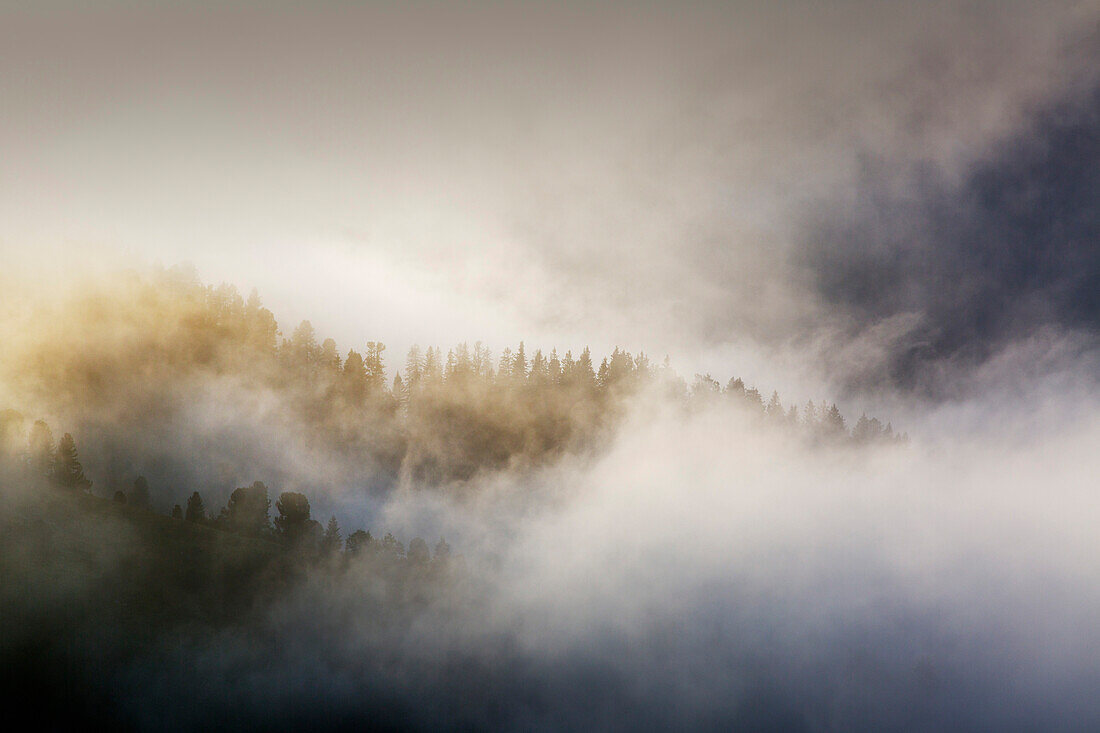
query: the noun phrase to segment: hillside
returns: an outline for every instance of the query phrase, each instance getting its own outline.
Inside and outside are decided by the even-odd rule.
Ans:
[[[96,281],[5,325],[7,347],[0,357],[0,384],[10,406],[26,416],[22,431],[42,416],[74,433],[88,473],[101,496],[128,489],[137,474],[149,477],[156,505],[163,510],[201,489],[208,501],[220,503],[233,488],[260,479],[281,489],[384,495],[398,486],[464,492],[492,473],[537,468],[566,455],[589,455],[608,443],[630,406],[668,400],[687,411],[720,399],[760,417],[764,424],[785,425],[812,440],[867,442],[895,438],[890,426],[865,418],[850,428],[835,406],[823,401],[795,407],[731,378],[725,386],[708,375],[696,375],[690,385],[669,366],[618,348],[602,359],[582,350],[533,349],[521,343],[495,357],[483,344],[459,344],[449,349],[414,347],[404,360],[387,355],[385,344],[374,341],[346,350],[317,335],[308,321],[283,331],[255,292],[245,300],[230,286],[206,286],[184,267]]]

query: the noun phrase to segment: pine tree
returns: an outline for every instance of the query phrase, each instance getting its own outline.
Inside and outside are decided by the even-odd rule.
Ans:
[[[481,379],[487,382],[493,379],[493,372],[491,351],[479,341],[474,345],[472,362],[474,373]]]
[[[320,349],[316,341],[316,335],[312,324],[307,320],[303,320],[291,335],[290,346],[294,360],[299,364],[308,365],[318,360],[320,353]]]
[[[331,516],[327,524],[321,543],[321,549],[324,554],[334,554],[339,551],[342,544],[342,540],[339,526],[335,516]]]
[[[608,387],[610,383],[610,370],[607,358],[605,357],[602,361],[596,375],[596,383],[599,387],[604,388]]]
[[[275,505],[278,515],[274,520],[275,527],[283,539],[290,543],[296,542],[307,534],[311,517],[311,511],[309,502],[306,496],[298,492],[282,492]]]
[[[446,380],[449,381],[455,378],[457,363],[455,352],[453,348],[448,351],[447,359],[444,370]]]
[[[590,349],[586,346],[582,352],[575,366],[576,378],[576,382],[586,388],[595,386],[595,372],[594,372]]]
[[[438,385],[442,383],[442,367],[440,353],[438,348],[429,347],[425,354],[424,367],[422,377],[422,381],[432,385]]]
[[[400,406],[407,407],[410,395],[409,391],[401,377],[400,372],[395,374],[392,387],[392,393]]]
[[[337,347],[335,341],[330,338],[326,338],[322,344],[320,350],[320,361],[322,367],[333,372],[339,372],[341,369],[341,359],[337,351]]]
[[[385,391],[385,372],[382,354],[386,347],[382,342],[367,342],[367,348],[364,357],[364,364],[367,379],[368,389],[375,394]]]
[[[415,537],[410,541],[407,554],[407,558],[409,562],[422,565],[428,563],[431,557],[427,543],[421,537]]]
[[[555,347],[551,352],[547,368],[548,370],[547,375],[548,381],[552,384],[560,384],[561,378],[562,365]]]
[[[455,351],[455,374],[460,380],[465,380],[475,375],[475,370],[468,343],[464,342],[459,344]]]
[[[345,548],[346,552],[356,555],[373,548],[376,543],[369,531],[357,530],[347,537],[345,541]]]
[[[513,379],[521,382],[527,380],[528,370],[528,364],[525,352],[525,346],[523,341],[521,341],[515,353],[511,367],[511,375]]]
[[[262,481],[256,481],[249,487],[238,487],[231,494],[226,508],[222,513],[219,523],[223,521],[230,530],[249,535],[260,535],[270,528],[269,510],[271,505],[267,487]]]
[[[822,422],[828,432],[837,435],[846,435],[847,431],[845,421],[836,404],[833,403],[824,416]]]
[[[497,377],[499,382],[506,382],[510,380],[512,375],[512,369],[514,362],[514,358],[510,347],[505,347],[501,354],[497,371]]]
[[[344,363],[342,375],[343,388],[346,399],[353,405],[362,405],[368,388],[367,374],[362,357],[359,353],[350,349]]]
[[[857,442],[867,442],[874,437],[871,422],[867,417],[865,413],[863,413],[852,430],[852,439]]]
[[[561,383],[564,385],[570,385],[574,384],[576,371],[576,363],[572,355],[571,350],[567,350],[561,362]]]
[[[803,411],[802,423],[806,428],[815,429],[818,425],[819,416],[817,408],[812,400],[809,400],[806,405]]]
[[[768,417],[777,419],[784,417],[783,409],[777,391],[774,391],[765,409],[765,411]]]
[[[189,498],[186,505],[185,520],[189,522],[202,523],[206,520],[206,515],[204,503],[198,491],[195,491]]]
[[[387,532],[382,541],[381,545],[381,549],[384,555],[393,558],[403,558],[405,555],[404,545],[392,535],[392,533]]]
[[[531,368],[529,378],[531,382],[542,386],[548,382],[548,368],[546,360],[542,353],[541,349],[537,349],[531,363]]]
[[[411,390],[421,382],[424,366],[424,359],[419,346],[414,344],[410,349],[407,356],[405,366],[405,383]]]
[[[54,475],[55,482],[63,488],[75,490],[88,490],[91,486],[91,482],[86,477],[78,457],[74,439],[69,433],[65,433],[57,447]]]

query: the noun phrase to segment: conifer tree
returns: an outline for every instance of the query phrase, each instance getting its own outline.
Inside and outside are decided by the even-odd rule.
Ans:
[[[310,321],[304,319],[294,331],[291,337],[290,346],[294,360],[301,365],[313,364],[320,357],[320,349],[316,341],[316,334]]]
[[[602,388],[608,387],[610,382],[610,370],[607,358],[606,357],[602,360],[596,376],[596,384]]]
[[[427,564],[431,558],[428,546],[425,540],[419,537],[415,537],[410,541],[407,554],[407,558],[409,562],[420,565]]]
[[[837,435],[846,435],[847,431],[845,421],[836,404],[834,402],[826,412],[822,421],[828,432]]]
[[[577,361],[575,369],[577,382],[583,387],[588,388],[594,386],[596,377],[593,366],[590,349],[586,346]]]
[[[508,382],[512,376],[512,370],[514,362],[514,358],[510,347],[505,347],[501,354],[498,366],[497,375],[498,380],[502,382]]]
[[[551,352],[547,367],[548,371],[547,376],[549,383],[554,384],[560,384],[561,380],[561,374],[562,366],[555,347]]]
[[[777,391],[774,391],[765,409],[766,414],[771,418],[776,418],[776,419],[784,417],[783,409]]]
[[[342,539],[339,526],[335,516],[331,516],[328,522],[321,541],[321,549],[323,554],[334,554],[339,551],[342,543]]]
[[[336,343],[332,338],[326,338],[320,347],[319,356],[320,365],[325,369],[334,372],[340,372],[342,365],[341,358],[338,353]]]
[[[206,517],[206,513],[204,503],[198,491],[194,491],[187,501],[185,516],[185,521],[196,523],[201,523],[205,521]]]
[[[82,465],[78,458],[75,442],[71,434],[65,433],[59,442],[56,453],[56,460],[54,478],[56,483],[63,488],[75,490],[88,490],[91,486],[91,482],[85,476]]]
[[[383,392],[385,388],[385,373],[382,354],[386,348],[384,343],[372,341],[367,343],[367,347],[364,357],[364,365],[366,372],[368,388],[370,392],[377,394]]]
[[[381,543],[381,551],[387,556],[393,558],[403,558],[405,555],[404,545],[392,535],[392,533],[387,532]]]
[[[531,363],[531,367],[529,379],[533,383],[540,385],[545,385],[548,381],[548,369],[546,361],[541,349],[537,349]]]
[[[394,377],[392,388],[392,393],[399,405],[403,407],[407,406],[410,396],[409,391],[401,377],[400,372],[397,372]]]
[[[367,550],[371,549],[375,542],[369,531],[365,531],[360,529],[348,535],[345,541],[345,550],[349,553],[357,555]]]
[[[511,367],[511,376],[517,381],[521,382],[526,380],[528,373],[528,364],[525,352],[525,346],[523,341],[520,341],[519,345],[515,353]]]
[[[420,383],[424,367],[424,359],[419,346],[414,344],[410,349],[407,356],[405,366],[405,383],[411,389]]]
[[[347,399],[354,405],[361,405],[368,390],[367,374],[362,357],[359,353],[350,349],[344,363],[342,377],[344,392]]]

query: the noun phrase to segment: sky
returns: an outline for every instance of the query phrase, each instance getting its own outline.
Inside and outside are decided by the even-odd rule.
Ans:
[[[800,395],[816,391],[934,390],[927,364],[983,364],[1020,335],[1002,321],[1093,334],[1098,324],[1096,176],[1098,9],[1093,2],[769,3],[449,4],[46,2],[0,4],[0,150],[0,249],[5,270],[56,282],[57,274],[190,261],[204,280],[257,288],[285,327],[307,318],[347,349],[375,339],[391,344],[391,364],[410,345],[482,340],[497,351],[522,339],[536,345],[670,354],[683,373],[737,374]],[[1068,213],[1069,228],[1016,210],[1027,199]],[[1039,249],[1055,264],[1042,268],[1024,253]]]

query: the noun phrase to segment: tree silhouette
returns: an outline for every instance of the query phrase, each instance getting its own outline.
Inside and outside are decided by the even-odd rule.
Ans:
[[[847,435],[845,420],[834,402],[825,413],[822,420],[822,424],[827,434],[832,437],[841,437]]]
[[[405,554],[405,550],[403,544],[394,537],[391,533],[387,532],[382,541],[381,548],[383,555],[390,558],[403,558]]]
[[[311,521],[309,501],[305,495],[298,492],[282,492],[275,504],[278,515],[274,520],[275,527],[282,538],[291,543],[297,542],[305,535],[307,523]]]
[[[345,550],[353,555],[357,555],[369,550],[374,543],[374,540],[368,531],[361,530],[357,530],[348,536],[345,542]]]
[[[202,523],[206,520],[206,515],[204,503],[198,491],[194,491],[188,500],[186,507],[185,520],[189,522],[198,523]]]
[[[342,540],[339,526],[335,516],[331,516],[328,522],[321,541],[321,550],[323,554],[329,555],[334,554],[340,550],[342,544]]]
[[[315,331],[309,320],[303,320],[292,334],[289,344],[294,360],[300,365],[307,365],[317,361],[320,355],[320,349],[317,343]]]
[[[525,344],[521,340],[515,353],[511,367],[511,376],[518,381],[525,381],[527,377],[528,365],[525,350]]]
[[[74,490],[88,490],[91,486],[91,482],[86,477],[78,457],[74,439],[71,434],[65,432],[57,447],[54,479],[57,484],[64,488]]]
[[[225,525],[233,531],[254,536],[260,535],[269,528],[269,511],[271,502],[268,497],[266,485],[260,481],[256,481],[249,487],[240,487],[234,490],[230,496],[228,504],[222,515]]]

